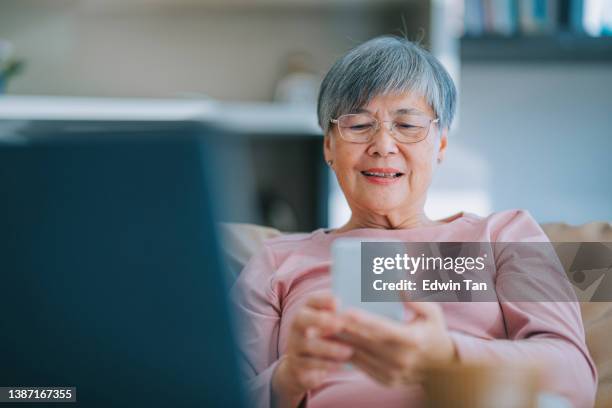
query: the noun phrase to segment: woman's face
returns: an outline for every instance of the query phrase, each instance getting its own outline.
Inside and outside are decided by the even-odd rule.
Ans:
[[[437,122],[431,124],[427,138],[419,142],[408,144],[397,142],[388,129],[396,112],[403,109],[417,110],[431,119],[435,119],[435,114],[424,98],[417,94],[410,93],[378,95],[361,110],[371,113],[382,124],[370,141],[362,144],[345,141],[339,135],[337,125],[333,124],[325,138],[324,151],[326,161],[333,160],[332,168],[335,172],[341,188],[353,212],[364,212],[382,216],[397,215],[401,218],[402,212],[422,211],[428,189],[436,163],[442,160],[446,149],[447,137],[446,130],[440,132]],[[399,177],[379,177],[371,173],[400,173]]]

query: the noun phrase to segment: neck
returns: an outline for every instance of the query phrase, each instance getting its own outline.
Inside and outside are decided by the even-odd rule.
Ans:
[[[374,214],[360,214],[354,211],[351,216],[350,220],[343,226],[335,231],[340,232],[345,232],[353,229],[364,228],[391,229],[408,229],[437,224],[437,222],[431,220],[427,217],[422,209],[406,214],[399,215],[389,214],[382,215]]]

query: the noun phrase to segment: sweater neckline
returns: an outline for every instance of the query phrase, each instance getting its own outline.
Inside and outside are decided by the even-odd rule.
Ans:
[[[343,232],[334,232],[334,229],[321,228],[315,231],[315,236],[319,237],[322,239],[334,239],[344,237],[359,237],[363,236],[372,237],[390,238],[394,236],[402,236],[406,234],[412,235],[411,234],[424,231],[434,230],[447,227],[466,221],[468,218],[473,217],[473,214],[462,211],[445,218],[438,220],[439,224],[416,227],[412,228],[398,229],[370,228],[358,228]]]

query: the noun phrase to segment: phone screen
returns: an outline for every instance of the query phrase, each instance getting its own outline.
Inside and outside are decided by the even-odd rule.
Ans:
[[[361,296],[361,243],[374,241],[366,239],[345,238],[335,240],[332,245],[332,266],[331,268],[333,292],[340,302],[340,309],[357,308],[395,320],[399,321],[403,321],[404,317],[404,306],[402,301],[398,297],[397,301],[373,302],[363,302]]]

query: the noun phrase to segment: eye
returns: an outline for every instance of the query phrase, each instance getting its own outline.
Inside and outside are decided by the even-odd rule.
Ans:
[[[349,128],[351,131],[355,131],[357,132],[362,131],[366,131],[372,128],[374,126],[370,123],[366,123],[362,124],[356,124],[349,126]]]
[[[395,126],[398,128],[403,129],[414,129],[421,128],[421,126],[414,124],[403,122],[396,122]]]
[[[394,119],[394,125],[400,130],[419,130],[427,127],[429,122],[428,118],[420,115],[410,114],[400,115]]]

